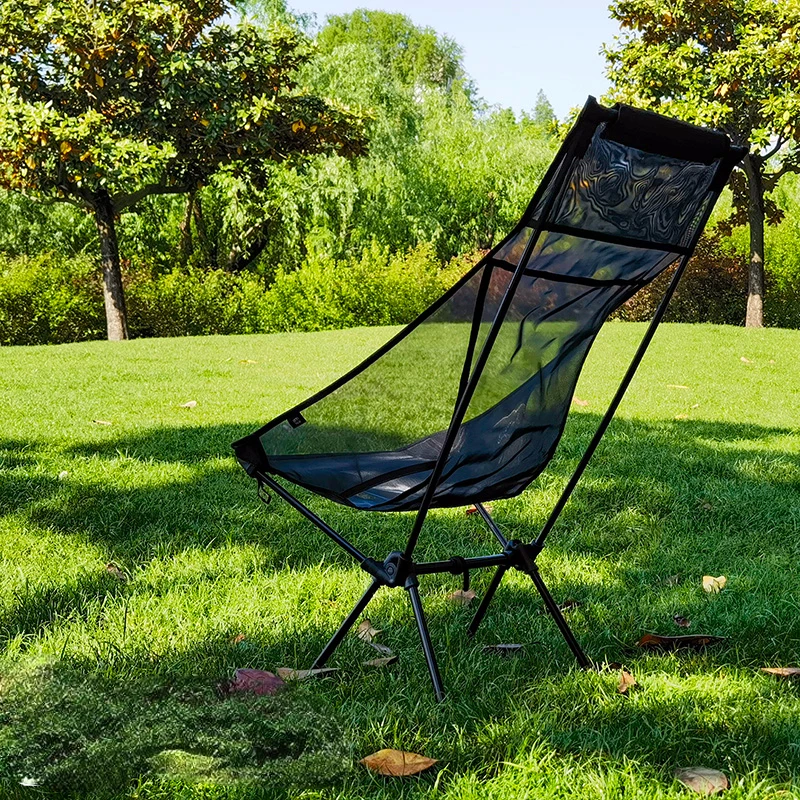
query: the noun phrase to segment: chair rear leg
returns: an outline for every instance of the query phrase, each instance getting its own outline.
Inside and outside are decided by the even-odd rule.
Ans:
[[[581,648],[563,616],[560,609],[547,588],[535,565],[528,572],[542,599],[548,611],[553,618],[567,644],[575,656],[580,666],[585,669],[589,668],[593,665]]]
[[[337,648],[353,625],[371,600],[381,585],[379,581],[374,579],[347,617],[343,622],[312,665],[312,669],[317,669],[323,667],[333,653]]]
[[[495,593],[501,582],[504,575],[509,567],[502,565],[497,568],[494,574],[485,594],[475,615],[468,628],[467,632],[470,637],[474,636],[478,629],[486,613]]]
[[[405,586],[410,598],[413,611],[416,620],[424,654],[433,686],[437,702],[442,702],[444,698],[444,689],[430,638],[418,588],[418,582],[416,576],[412,575],[407,579]]]

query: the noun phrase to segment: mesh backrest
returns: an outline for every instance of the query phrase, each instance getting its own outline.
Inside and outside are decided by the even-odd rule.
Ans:
[[[705,213],[720,191],[720,174],[729,172],[726,137],[700,131],[688,150],[669,138],[662,155],[631,144],[637,125],[653,126],[651,117],[616,116],[595,106],[578,121],[518,227],[433,307],[355,371],[234,445],[245,468],[273,472],[337,501],[368,510],[409,510],[419,507],[458,400],[467,387],[488,334],[517,268],[525,266],[483,370],[473,378],[474,390],[434,496],[433,506],[452,506],[516,495],[548,464],[561,435],[582,363],[607,316],[685,253],[695,241]]]

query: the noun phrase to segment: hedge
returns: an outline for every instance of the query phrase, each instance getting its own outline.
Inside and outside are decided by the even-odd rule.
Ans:
[[[375,244],[351,262],[320,257],[310,260],[293,272],[279,272],[268,288],[260,277],[250,272],[236,273],[187,267],[164,273],[127,269],[125,278],[130,330],[132,336],[167,336],[252,333],[297,330],[306,331],[367,325],[397,325],[411,321],[475,262],[480,253],[454,261],[442,268],[430,245],[421,245],[403,254],[393,255]],[[105,328],[101,281],[94,262],[84,255],[70,259],[54,255],[10,258],[0,255],[0,344],[48,344],[104,338]],[[709,234],[702,239],[673,300],[667,319],[675,321],[743,324],[746,298],[745,258],[736,248]],[[768,324],[785,327],[800,327],[800,289],[792,271],[778,262],[767,277],[765,306]],[[630,320],[650,319],[669,279],[669,272],[644,289],[616,313],[619,318]]]

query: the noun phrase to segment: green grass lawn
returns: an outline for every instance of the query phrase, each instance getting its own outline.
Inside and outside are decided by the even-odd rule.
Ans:
[[[759,673],[760,666],[800,665],[800,332],[667,324],[661,329],[618,415],[539,561],[556,600],[577,599],[567,618],[593,660],[625,663],[640,685],[627,696],[617,694],[618,672],[580,672],[524,574],[508,575],[475,642],[464,635],[472,611],[447,602],[459,579],[447,575],[422,579],[422,592],[449,697],[435,705],[405,592],[382,591],[370,607],[370,617],[400,661],[387,669],[370,671],[360,664],[376,654],[352,635],[333,657],[342,677],[301,683],[274,697],[219,697],[215,686],[239,667],[308,666],[366,584],[365,574],[296,513],[276,500],[265,508],[231,455],[229,444],[335,377],[388,337],[387,329],[262,336],[137,341],[0,349],[0,795],[165,798],[622,798],[686,797],[671,775],[676,767],[698,765],[725,770],[732,782],[727,798],[800,798],[800,687]],[[539,527],[584,448],[644,327],[618,323],[607,326],[589,359],[576,394],[589,404],[575,408],[557,456],[543,476],[519,498],[494,504],[494,515],[509,537],[530,537]],[[457,509],[432,512],[417,554],[433,558],[494,552],[493,540],[475,517]],[[371,555],[381,558],[405,539],[413,516],[362,514],[312,498],[312,506]],[[367,773],[357,760],[386,746],[439,758],[438,768],[418,779],[383,779]],[[728,637],[702,653],[654,654],[634,647],[644,631],[679,635],[673,614],[691,619],[690,632]],[[507,659],[481,653],[485,643],[522,642],[523,654]],[[702,575],[726,575],[729,584],[718,596],[702,592]],[[130,578],[123,582],[106,569],[114,561]],[[480,596],[489,572],[472,577]]]

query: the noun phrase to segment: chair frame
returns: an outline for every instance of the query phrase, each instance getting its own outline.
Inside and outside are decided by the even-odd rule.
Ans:
[[[469,570],[494,568],[495,572],[468,629],[469,636],[475,635],[506,572],[510,569],[519,570],[530,577],[544,604],[581,668],[590,668],[593,664],[583,651],[539,573],[536,561],[548,537],[601,441],[652,340],[713,209],[713,203],[708,202],[689,246],[676,248],[677,267],[665,293],[593,437],[538,535],[528,543],[505,538],[483,503],[475,503],[476,509],[502,547],[502,552],[484,556],[456,557],[442,561],[416,561],[414,552],[452,446],[530,256],[542,233],[549,230],[547,219],[569,173],[572,158],[581,144],[577,125],[564,142],[529,206],[533,208],[552,181],[553,188],[514,271],[469,379],[460,393],[439,455],[431,474],[404,551],[392,552],[381,562],[367,556],[325,522],[274,478],[258,470],[254,475],[259,485],[259,496],[268,503],[264,490],[271,490],[304,516],[354,559],[373,580],[313,663],[312,670],[324,666],[380,588],[404,588],[408,593],[436,699],[442,702],[445,694],[419,592],[419,576],[440,573],[463,574],[467,586]],[[720,159],[711,186],[716,184],[725,165],[725,159]]]

